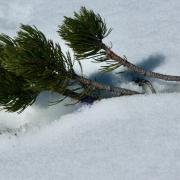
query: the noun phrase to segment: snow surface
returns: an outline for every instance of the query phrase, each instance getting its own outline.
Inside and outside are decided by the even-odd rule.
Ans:
[[[11,114],[1,111],[0,116],[0,179],[7,180],[35,179],[92,180],[96,179],[101,180],[146,180],[180,180],[180,123],[179,119],[180,115],[179,107],[180,89],[180,84],[176,83],[169,83],[152,79],[153,84],[159,94],[151,95],[115,98],[104,100],[97,102],[91,106],[66,106],[59,104],[56,106],[48,107],[48,101],[58,97],[58,95],[45,92],[41,94],[37,103],[21,114]],[[69,1],[63,0],[56,0],[52,1],[48,0],[14,0],[8,1],[4,0],[0,0],[0,32],[6,33],[13,36],[18,29],[20,23],[34,24],[40,29],[50,38],[61,43],[64,50],[67,48],[57,34],[57,25],[61,23],[64,15],[69,16],[76,10],[83,6],[90,8],[101,14],[105,18],[108,25],[113,28],[113,33],[104,41],[109,45],[113,44],[113,50],[127,57],[132,62],[154,71],[170,74],[180,75],[180,53],[179,49],[180,39],[179,33],[180,25],[180,2],[177,0],[172,1],[154,0],[113,0],[109,1],[105,0],[73,0]],[[98,77],[99,81],[106,82],[130,88],[134,88],[134,83],[122,83],[126,80],[129,80],[136,75],[132,73],[123,74],[119,77],[112,74],[105,75],[97,74],[98,66],[86,60],[83,64],[85,74],[90,77]]]
[[[5,136],[0,137],[1,144],[0,149],[0,173],[1,179],[61,179],[70,180],[74,179],[81,180],[92,180],[96,179],[101,180],[107,179],[120,180],[118,179],[129,180],[135,179],[142,180],[169,180],[171,179],[178,180],[180,173],[180,122],[179,120],[180,112],[175,108],[179,106],[180,94],[172,94],[170,95],[152,95],[143,97],[139,96],[128,98],[116,98],[105,100],[95,104],[91,107],[87,106],[80,109],[74,113],[67,115],[47,126],[42,128],[38,131],[30,132],[25,135],[16,137],[10,136]]]

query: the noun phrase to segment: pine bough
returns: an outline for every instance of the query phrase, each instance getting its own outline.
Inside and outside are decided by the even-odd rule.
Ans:
[[[82,7],[79,12],[75,12],[73,17],[64,17],[64,21],[58,28],[58,33],[66,43],[74,52],[74,58],[73,60],[69,52],[62,52],[60,45],[46,38],[44,34],[34,26],[26,25],[21,25],[20,29],[15,37],[12,38],[5,34],[0,34],[0,103],[1,109],[4,109],[10,112],[22,112],[27,106],[31,105],[35,102],[38,95],[43,91],[48,91],[57,92],[65,97],[56,102],[60,102],[67,97],[69,97],[80,102],[85,102],[89,103],[104,98],[102,91],[117,96],[143,94],[143,92],[139,92],[128,89],[103,84],[87,78],[76,73],[74,67],[74,62],[76,61],[82,66],[79,60],[92,58],[98,62],[106,62],[108,66],[102,66],[102,71],[109,72],[123,66],[134,72],[138,73],[144,76],[170,81],[180,81],[180,76],[163,75],[163,74],[148,71],[131,63],[124,57],[122,57],[113,52],[111,48],[104,44],[102,40],[110,34],[112,29],[108,29],[105,22],[99,14],[95,14],[92,10],[88,10],[84,7]],[[142,79],[138,83],[142,85],[147,84],[153,93],[156,91],[148,80]]]

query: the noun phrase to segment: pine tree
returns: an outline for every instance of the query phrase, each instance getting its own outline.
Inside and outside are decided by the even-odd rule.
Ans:
[[[99,83],[77,74],[74,69],[74,63],[69,52],[63,53],[59,44],[47,39],[43,33],[34,26],[22,25],[20,29],[17,33],[16,37],[12,38],[7,35],[3,34],[0,35],[0,106],[4,109],[10,112],[21,112],[28,106],[33,104],[39,94],[43,91],[50,91],[59,93],[66,97],[69,97],[78,101],[92,101],[103,98],[100,94],[95,93],[96,90],[105,91],[116,94],[115,96],[141,94],[138,92],[118,87],[115,87]],[[108,34],[104,25],[99,28],[99,36],[103,38],[105,34]],[[94,50],[92,48],[93,54],[98,53],[99,47]],[[97,46],[97,42],[93,42],[90,38],[89,42],[94,43],[94,47]],[[90,51],[87,56],[92,55]],[[96,25],[93,26],[96,30]],[[87,47],[85,42],[84,47]]]

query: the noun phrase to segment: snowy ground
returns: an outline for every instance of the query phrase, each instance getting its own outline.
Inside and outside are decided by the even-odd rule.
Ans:
[[[180,113],[175,107],[178,107],[180,95],[176,94],[168,95],[150,96],[126,98],[117,98],[111,99],[94,104],[92,107],[85,107],[75,113],[64,116],[50,125],[42,128],[38,131],[30,132],[24,136],[12,137],[0,137],[1,144],[0,151],[0,176],[4,179],[42,179],[85,180],[83,179],[92,180],[96,179],[101,180],[107,179],[110,180],[137,180],[171,180],[179,180],[180,164],[180,123],[179,119]]]
[[[103,180],[178,180],[180,176],[180,123],[179,119],[180,115],[179,107],[180,89],[180,84],[174,83],[169,83],[152,80],[158,94],[156,95],[137,96],[131,97],[113,98],[96,103],[91,106],[80,107],[76,106],[71,106],[65,107],[61,104],[51,107],[47,107],[47,102],[58,95],[43,93],[36,104],[19,115],[0,111],[0,179],[6,180],[35,179],[92,180],[96,179]],[[4,0],[0,0],[0,31],[12,35],[14,35],[18,28],[20,23],[34,24],[40,29],[49,37],[56,41],[63,42],[56,33],[57,29],[57,25],[61,23],[64,15],[72,15],[73,11],[78,9],[83,5],[94,10],[99,13],[105,18],[108,25],[113,28],[113,33],[104,41],[108,44],[113,44],[113,50],[127,57],[132,62],[154,71],[170,74],[180,75],[180,53],[179,49],[180,39],[179,31],[180,27],[180,22],[179,18],[180,14],[180,2],[177,0],[172,1],[154,0],[113,0],[109,1],[101,0],[73,0],[69,1],[63,0],[56,0],[52,1],[48,0],[14,0],[8,1]],[[98,75],[100,80],[106,82],[111,82],[123,86],[132,87],[131,83],[125,84],[120,81],[130,79],[133,75],[129,75],[125,74],[118,78],[113,75],[103,76]],[[87,61],[83,63],[85,75],[94,77],[98,66]],[[64,45],[62,49],[67,49]]]

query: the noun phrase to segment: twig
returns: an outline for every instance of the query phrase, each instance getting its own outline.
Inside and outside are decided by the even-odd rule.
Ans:
[[[137,83],[141,86],[147,85],[153,94],[156,94],[156,91],[151,82],[145,79],[139,79],[139,78],[135,80],[135,83]]]

